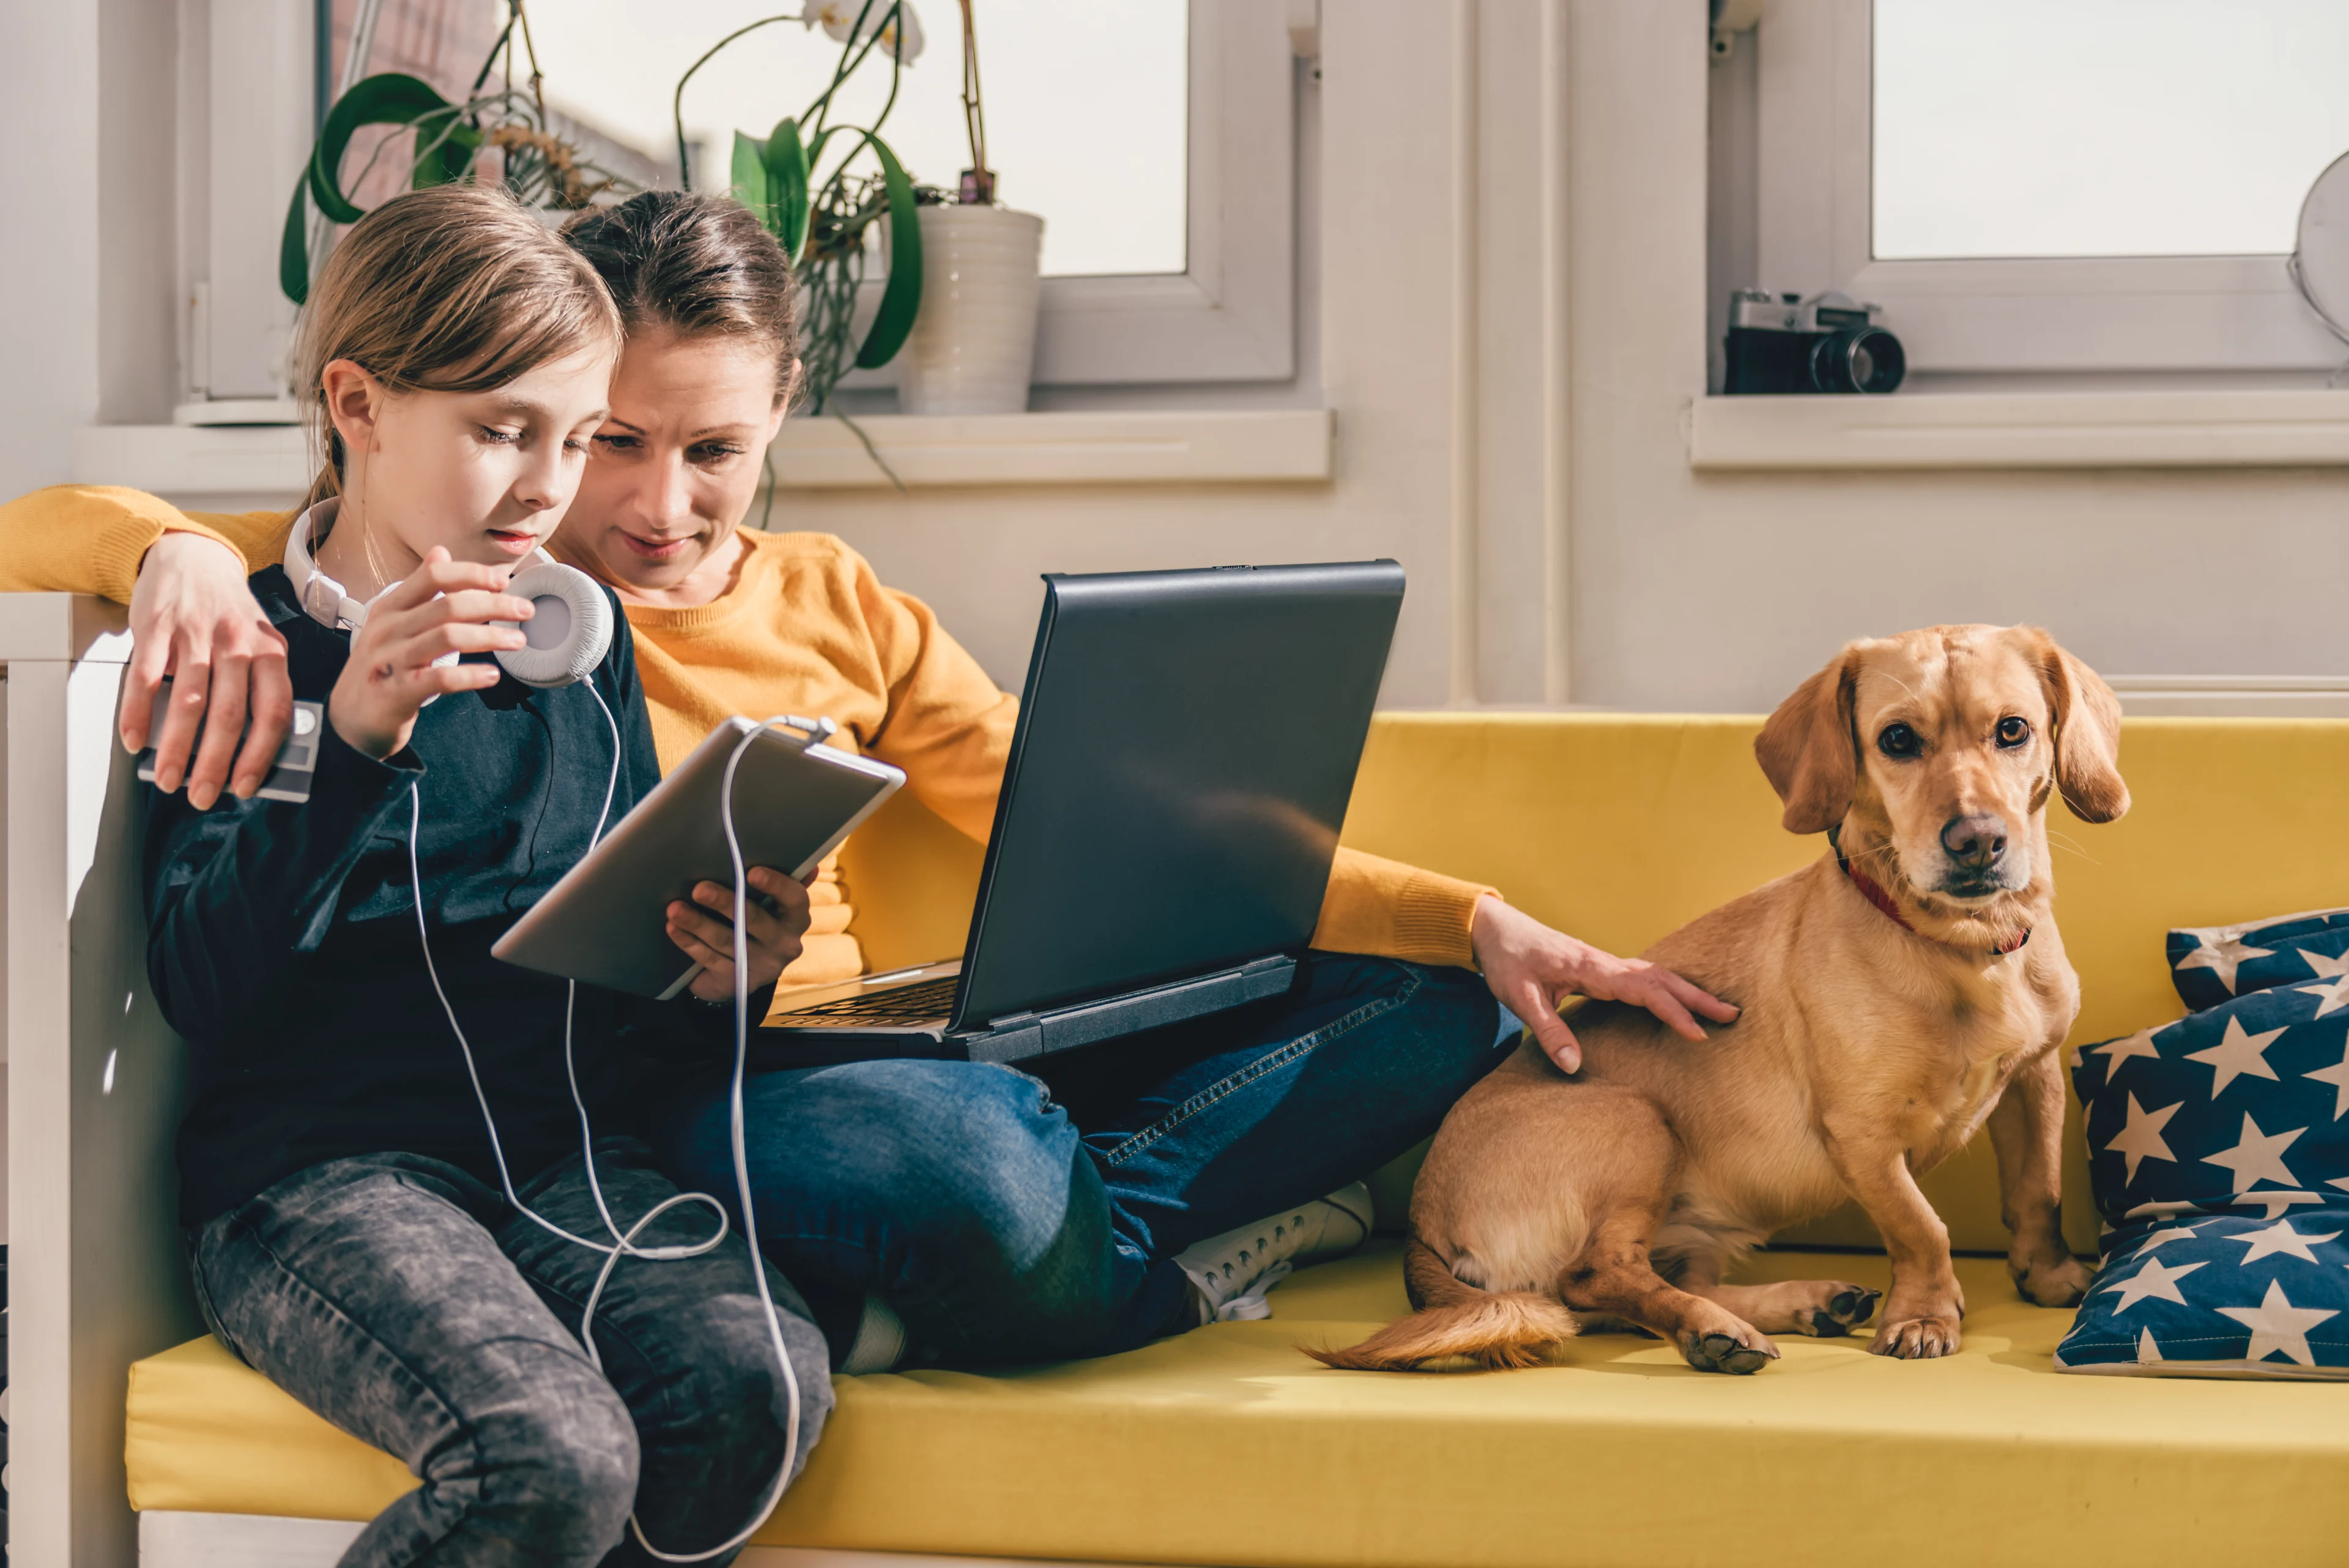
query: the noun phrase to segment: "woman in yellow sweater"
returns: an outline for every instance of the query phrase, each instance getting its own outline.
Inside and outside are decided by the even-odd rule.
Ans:
[[[1359,1189],[1316,1200],[1412,1146],[1506,1050],[1519,1017],[1568,1071],[1579,1054],[1555,1006],[1569,992],[1643,1004],[1692,1039],[1735,1012],[1669,971],[1603,953],[1510,909],[1493,890],[1340,848],[1303,977],[1288,997],[1048,1060],[1032,1075],[969,1062],[893,1061],[761,1071],[748,1092],[758,1225],[773,1258],[810,1296],[846,1366],[875,1370],[907,1354],[962,1363],[1065,1356],[1124,1348],[1212,1315],[1262,1314],[1261,1290],[1300,1257],[1358,1239],[1366,1223]],[[916,599],[884,587],[856,552],[831,535],[762,533],[742,526],[796,376],[791,274],[781,252],[750,214],[730,202],[661,192],[574,221],[567,235],[611,286],[629,333],[611,408],[554,553],[613,586],[627,607],[660,759],[671,765],[728,715],[791,711],[831,715],[850,744],[902,767],[921,803],[975,840],[988,835],[1017,709]],[[0,588],[92,591],[129,601],[138,644],[122,712],[123,743],[143,746],[154,683],[173,673],[175,705],[159,736],[159,786],[186,785],[198,806],[258,787],[288,712],[283,649],[245,588],[246,574],[282,556],[291,514],[188,514],[134,491],[61,485],[0,506]],[[646,1120],[674,1175],[731,1192],[720,1080],[675,1085]],[[834,861],[810,886],[814,922],[785,984],[831,981],[862,971],[849,898]],[[1228,1229],[1281,1204],[1275,1220]]]

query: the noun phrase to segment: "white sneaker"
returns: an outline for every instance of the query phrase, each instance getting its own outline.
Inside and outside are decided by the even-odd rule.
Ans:
[[[1359,1181],[1330,1195],[1195,1244],[1174,1260],[1191,1279],[1200,1324],[1268,1318],[1271,1314],[1264,1293],[1288,1276],[1296,1266],[1350,1252],[1369,1236],[1372,1207],[1367,1185]]]
[[[856,1334],[839,1371],[843,1375],[854,1376],[892,1371],[904,1360],[907,1349],[905,1328],[899,1317],[879,1294],[869,1292],[864,1297]]]

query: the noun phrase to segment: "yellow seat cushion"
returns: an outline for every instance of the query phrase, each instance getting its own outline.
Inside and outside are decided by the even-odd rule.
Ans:
[[[1992,1563],[2127,1563],[2137,1568],[2338,1563],[2349,1537],[2349,1386],[2064,1376],[2050,1371],[2050,1354],[2071,1316],[2017,1302],[1997,1260],[1961,1260],[1971,1311],[1963,1353],[1942,1362],[1899,1363],[1867,1355],[1863,1340],[1780,1339],[1784,1360],[1750,1379],[1692,1373],[1666,1345],[1625,1334],[1589,1335],[1569,1346],[1562,1365],[1522,1373],[1391,1375],[1330,1372],[1304,1358],[1297,1343],[1345,1343],[1405,1310],[1394,1243],[1301,1273],[1272,1293],[1273,1320],[1213,1326],[1121,1356],[987,1376],[929,1371],[841,1380],[838,1410],[805,1475],[758,1540],[805,1547],[1201,1563],[1579,1568],[1884,1560],[1919,1568]],[[206,1339],[133,1367],[127,1448],[133,1503],[140,1508],[367,1519],[412,1482],[397,1462],[327,1426]],[[1774,1251],[1751,1262],[1746,1278],[1837,1277],[1882,1286],[1881,1256]]]

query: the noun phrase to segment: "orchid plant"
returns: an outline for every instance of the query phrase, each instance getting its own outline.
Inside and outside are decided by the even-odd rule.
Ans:
[[[918,189],[879,131],[896,100],[902,71],[921,54],[925,41],[917,16],[906,0],[810,0],[802,11],[758,19],[720,40],[679,79],[674,105],[680,171],[689,189],[692,174],[682,114],[684,90],[699,68],[739,38],[775,23],[797,20],[841,47],[829,83],[802,112],[781,119],[764,138],[736,132],[730,164],[730,191],[775,235],[796,270],[802,286],[802,361],[809,408],[823,413],[838,381],[853,368],[873,369],[888,363],[903,346],[920,306],[923,246],[916,212],[918,202],[942,199],[937,192]],[[835,99],[843,85],[876,51],[889,63],[889,92],[869,125],[855,126],[833,119]],[[890,267],[876,312],[859,342],[853,319],[866,265],[868,231],[885,222]]]
[[[728,171],[730,192],[778,238],[802,283],[804,384],[811,410],[825,413],[838,381],[853,369],[885,366],[903,347],[919,308],[923,251],[916,205],[952,199],[947,192],[916,186],[880,132],[896,99],[902,74],[926,47],[920,21],[907,0],[807,0],[802,10],[758,19],[721,38],[685,72],[672,95],[680,181],[689,190],[695,180],[681,109],[687,86],[711,59],[750,32],[795,20],[812,33],[819,28],[840,50],[827,85],[801,113],[782,119],[762,138],[737,131]],[[404,182],[414,189],[474,176],[485,153],[498,156],[502,181],[526,202],[554,208],[583,208],[607,192],[628,193],[629,182],[593,163],[553,131],[523,0],[507,0],[507,20],[463,103],[452,102],[423,79],[399,73],[375,74],[355,83],[331,108],[292,200],[280,250],[280,287],[296,305],[304,303],[327,222],[349,223],[364,214],[351,193],[410,130]],[[877,53],[888,64],[890,90],[868,125],[853,125],[833,116],[840,89]],[[885,223],[889,267],[877,308],[860,338],[854,317],[867,264],[869,233]],[[980,148],[968,0],[962,0],[966,44],[965,101],[983,192],[992,192]],[[353,137],[372,125],[388,128],[365,165],[346,182],[341,169]],[[517,85],[517,46],[529,71]]]

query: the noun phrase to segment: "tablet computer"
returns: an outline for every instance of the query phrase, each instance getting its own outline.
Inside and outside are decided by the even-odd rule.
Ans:
[[[905,781],[897,768],[825,745],[802,731],[760,725],[739,715],[719,725],[492,946],[493,957],[527,969],[665,1001],[679,992],[700,970],[667,936],[666,908],[704,879],[730,887],[734,879],[720,817],[720,794],[729,756],[746,736],[753,736],[736,770],[732,815],[746,867],[767,866],[802,880]]]

